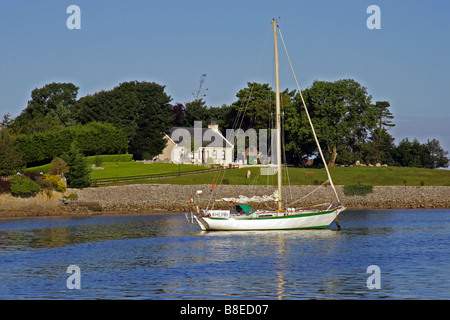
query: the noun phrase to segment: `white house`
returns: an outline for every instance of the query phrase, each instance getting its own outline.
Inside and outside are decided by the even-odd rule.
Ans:
[[[167,139],[167,144],[164,150],[158,157],[159,160],[164,160],[176,163],[201,164],[205,163],[212,164],[228,165],[233,162],[233,146],[222,134],[219,130],[217,125],[214,121],[205,128],[201,128],[201,122],[196,121],[194,127],[176,127],[172,128],[167,132],[165,132],[165,139]]]

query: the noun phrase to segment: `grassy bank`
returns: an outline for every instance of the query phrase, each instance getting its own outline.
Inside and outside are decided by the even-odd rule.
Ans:
[[[331,174],[335,184],[339,185],[360,184],[378,186],[393,186],[397,185],[420,186],[450,186],[450,171],[417,168],[397,167],[339,167],[331,170]],[[104,163],[105,170],[93,170],[91,178],[106,178],[132,176],[159,173],[166,173],[198,169],[200,170],[206,168],[202,166],[181,165],[167,164],[146,164],[130,162],[131,163]],[[260,185],[276,185],[276,175],[270,176],[261,175],[259,166],[233,170],[227,170],[223,176],[222,184],[241,185],[255,184]],[[215,173],[205,173],[194,175],[152,180],[142,180],[132,181],[127,183],[178,184],[188,185],[201,184],[211,184],[216,182],[223,174],[215,171]],[[326,180],[326,173],[324,169],[301,168],[289,168],[289,180],[292,185],[318,185]],[[250,178],[246,177],[250,170]]]
[[[202,166],[190,165],[184,164],[178,165],[167,163],[160,163],[146,164],[139,162],[123,162],[119,163],[115,162],[104,162],[101,166],[105,169],[93,169],[91,173],[91,178],[94,179],[119,178],[133,176],[147,175],[158,174],[175,173],[187,171],[202,170],[206,168]]]
[[[344,185],[359,184],[377,186],[450,186],[450,170],[441,170],[405,167],[338,167],[330,170],[335,185]],[[123,155],[121,161],[103,161],[102,165],[103,169],[93,169],[91,173],[91,179],[101,179],[131,177],[158,174],[165,174],[208,169],[204,166],[182,164],[178,165],[169,163],[158,163],[148,164],[132,161],[130,157]],[[259,167],[247,167],[240,169],[227,170],[223,176],[222,184],[239,185],[276,185],[276,175],[269,176],[261,175]],[[189,185],[218,183],[223,174],[218,172],[212,172],[193,175],[151,180],[143,179],[130,181],[126,183],[176,184]],[[289,167],[289,178],[291,185],[319,185],[327,179],[325,169]],[[48,172],[48,165],[27,169],[39,172]],[[94,157],[87,157],[90,167],[94,162]],[[250,178],[246,177],[250,170]]]

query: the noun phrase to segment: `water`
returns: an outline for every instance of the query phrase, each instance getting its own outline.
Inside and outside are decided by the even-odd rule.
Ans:
[[[325,230],[242,232],[202,232],[194,225],[188,224],[183,214],[157,215],[99,216],[71,218],[0,219],[0,299],[287,299],[450,299],[450,261],[449,252],[450,210],[376,210],[372,211],[347,211],[340,215],[341,232],[334,230],[335,226]],[[68,265],[79,266],[81,289],[68,290],[66,281],[72,274],[66,272]],[[379,289],[368,289],[366,280],[373,274],[366,271],[371,264],[380,267]]]

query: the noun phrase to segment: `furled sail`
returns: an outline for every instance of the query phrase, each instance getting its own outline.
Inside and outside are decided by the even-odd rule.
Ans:
[[[274,190],[276,191],[271,195],[256,196],[250,197],[245,196],[241,195],[238,197],[223,198],[217,201],[222,201],[236,203],[242,204],[245,203],[252,203],[250,202],[257,203],[273,201],[278,201],[279,197],[278,196],[278,190]]]

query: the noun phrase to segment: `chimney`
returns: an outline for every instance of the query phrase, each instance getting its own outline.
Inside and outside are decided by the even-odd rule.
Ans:
[[[208,125],[208,128],[213,130],[214,131],[218,132],[219,130],[218,131],[218,126],[215,121],[216,120],[212,120],[211,122],[212,123]]]

